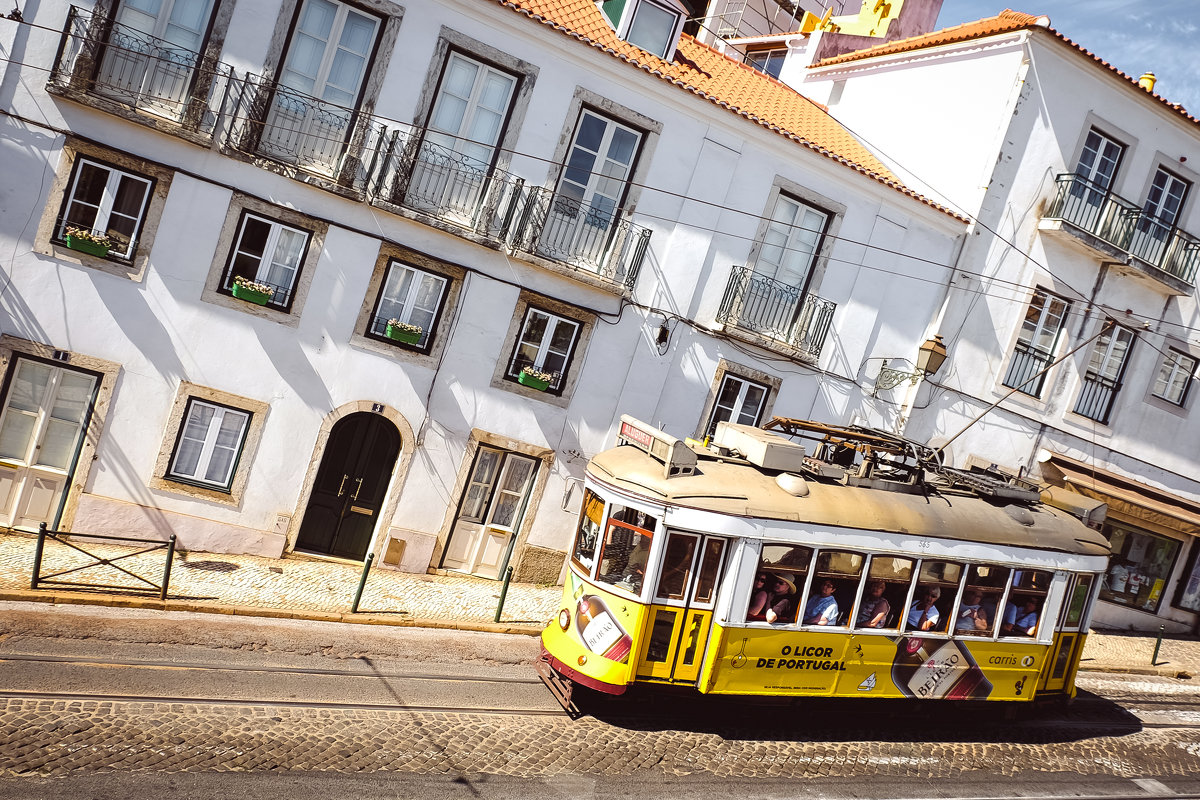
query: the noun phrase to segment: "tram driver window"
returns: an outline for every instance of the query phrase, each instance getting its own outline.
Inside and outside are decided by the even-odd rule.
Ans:
[[[640,595],[644,583],[646,569],[653,533],[657,523],[656,518],[641,511],[612,504],[601,554],[597,580],[629,591]]]
[[[794,623],[796,618],[798,587],[802,587],[808,572],[812,553],[811,548],[782,544],[764,544],[753,584],[746,618],[747,622],[765,622],[778,625]]]
[[[1047,591],[1053,574],[1048,571],[1015,570],[1013,574],[1012,589],[1002,617],[1001,632],[1003,636],[1020,637],[1035,637],[1041,619]]]
[[[990,637],[995,630],[998,621],[996,612],[1010,573],[1007,568],[990,565],[973,565],[969,568],[967,580],[955,617],[954,633],[960,636],[981,636]]]
[[[851,617],[865,558],[862,554],[843,551],[823,550],[818,554],[812,587],[812,593],[806,601],[801,622],[806,625],[829,626],[845,626]]]
[[[604,500],[588,488],[585,492],[582,505],[581,516],[572,555],[573,562],[590,577],[595,563],[595,555],[600,533],[604,507]]]

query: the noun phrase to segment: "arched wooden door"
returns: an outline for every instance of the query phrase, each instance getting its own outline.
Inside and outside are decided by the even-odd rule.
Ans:
[[[324,554],[358,560],[365,558],[401,445],[400,434],[391,422],[376,414],[361,411],[339,420],[331,431],[297,538],[296,550]]]

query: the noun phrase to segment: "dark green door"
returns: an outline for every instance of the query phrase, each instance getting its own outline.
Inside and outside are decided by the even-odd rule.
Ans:
[[[401,443],[399,434],[394,425],[377,414],[362,412],[338,420],[331,431],[295,546],[297,550],[360,560],[365,558]]]

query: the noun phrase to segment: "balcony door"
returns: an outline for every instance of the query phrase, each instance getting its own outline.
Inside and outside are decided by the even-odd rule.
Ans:
[[[497,579],[508,559],[513,540],[521,524],[537,470],[537,459],[493,448],[481,446],[478,450],[457,516],[442,561],[444,568]]]
[[[1190,186],[1188,182],[1160,167],[1154,177],[1131,241],[1130,252],[1139,258],[1156,266],[1161,265]]]
[[[118,7],[101,59],[96,81],[97,91],[113,98],[162,115],[177,119],[182,116],[209,27],[213,0],[124,0]]]
[[[96,396],[98,376],[24,358],[17,358],[7,386],[0,417],[0,525],[30,529],[44,522],[52,528],[56,527],[64,493],[69,485],[75,469],[77,456]]]
[[[379,20],[342,3],[325,0],[304,0],[268,112],[259,147],[265,154],[318,171],[335,173],[349,135],[355,109],[380,27]]]
[[[507,117],[517,83],[515,77],[457,53],[450,53],[442,75],[438,92],[405,195],[404,204],[467,225],[473,222]]]
[[[760,248],[738,318],[741,326],[787,340],[791,338],[823,233],[829,218],[827,214],[786,195],[779,194],[764,231]]]
[[[1075,171],[1076,178],[1071,188],[1070,209],[1063,215],[1073,223],[1091,232],[1098,233],[1102,224],[1106,227],[1115,224],[1116,220],[1107,219],[1108,214],[1115,212],[1116,206],[1106,211],[1109,205],[1108,196],[1123,154],[1123,146],[1092,128],[1088,134]]]
[[[581,115],[555,195],[550,201],[537,249],[539,255],[595,271],[603,269],[617,219],[641,141],[640,132],[585,108]]]

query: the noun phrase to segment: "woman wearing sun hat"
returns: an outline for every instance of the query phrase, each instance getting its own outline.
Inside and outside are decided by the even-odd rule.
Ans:
[[[771,597],[765,613],[765,618],[768,623],[779,624],[785,624],[794,621],[795,614],[792,597],[796,593],[795,576],[789,572],[779,572],[777,573],[768,573],[768,587],[771,592]]]

